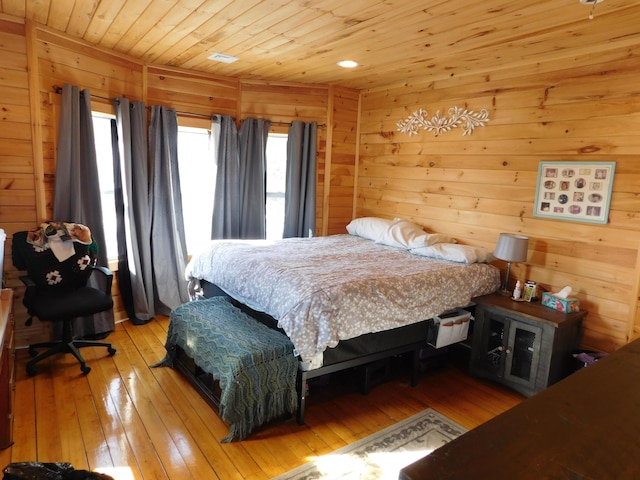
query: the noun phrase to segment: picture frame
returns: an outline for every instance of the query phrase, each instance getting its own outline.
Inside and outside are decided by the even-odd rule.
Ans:
[[[551,162],[540,162],[539,167],[533,216],[582,222],[606,224],[608,221],[612,189],[615,171],[616,162],[588,162],[555,161]]]

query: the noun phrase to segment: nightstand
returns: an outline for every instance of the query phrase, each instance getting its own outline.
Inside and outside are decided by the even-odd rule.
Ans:
[[[475,324],[470,357],[470,373],[475,376],[495,380],[525,395],[530,396],[550,386],[573,372],[574,361],[572,354],[579,349],[582,336],[582,321],[588,312],[584,311],[566,314],[556,311],[537,302],[517,302],[506,296],[494,294],[476,298]]]

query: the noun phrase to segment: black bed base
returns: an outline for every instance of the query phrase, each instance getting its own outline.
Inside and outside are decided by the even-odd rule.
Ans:
[[[174,346],[175,350],[175,355],[173,367],[178,370],[212,407],[219,411],[221,392],[218,381],[214,380],[211,374],[207,373],[198,366],[192,358],[187,355],[182,348],[178,346]]]
[[[314,378],[352,368],[366,365],[403,354],[412,353],[410,386],[417,386],[420,367],[420,351],[427,347],[429,320],[417,323],[382,332],[366,334],[356,338],[342,341],[334,348],[328,348],[324,353],[322,367],[306,370],[299,366],[296,381],[297,401],[297,421],[300,425],[304,424],[307,391],[306,386],[308,381]],[[217,409],[219,408],[220,389],[210,375],[201,370],[185,352],[178,348],[175,362],[175,366],[194,386],[210,405]],[[277,321],[267,314],[253,310],[231,298],[215,285],[207,282],[202,282],[204,297],[224,296],[252,317],[268,326],[284,333],[277,325]],[[369,389],[365,387],[365,393]]]
[[[412,353],[411,374],[410,386],[416,386],[418,382],[420,351],[424,347],[424,343],[420,342],[380,352],[374,353],[307,371],[299,367],[296,381],[297,403],[296,419],[299,425],[303,425],[306,405],[307,383],[311,379],[355,367],[362,366],[403,354]],[[209,405],[218,410],[220,405],[220,398],[221,392],[218,382],[209,374],[203,371],[181,348],[176,346],[176,354],[173,367],[180,372],[196,389]],[[366,393],[368,389],[365,383],[364,392]]]
[[[297,421],[300,425],[304,424],[304,419],[306,403],[306,384],[308,380],[324,375],[359,366],[370,364],[380,360],[387,359],[394,356],[412,352],[412,357],[411,378],[410,385],[413,387],[417,385],[418,379],[420,360],[420,350],[425,347],[425,343],[419,342],[380,352],[374,353],[333,364],[324,366],[313,370],[305,371],[300,368],[298,370],[296,386],[298,398]],[[365,387],[365,392],[369,389]]]

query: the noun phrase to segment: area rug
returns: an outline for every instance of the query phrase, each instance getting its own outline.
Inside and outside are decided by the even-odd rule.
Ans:
[[[422,412],[334,452],[320,457],[274,479],[279,480],[356,479],[362,480],[397,479],[400,469],[427,455],[437,448],[445,444],[466,432],[465,428],[432,409],[427,409]]]

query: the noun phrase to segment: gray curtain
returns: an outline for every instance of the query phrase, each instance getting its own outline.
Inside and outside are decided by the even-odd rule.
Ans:
[[[149,148],[152,184],[150,194],[151,212],[151,244],[153,263],[156,307],[158,311],[167,315],[175,308],[189,300],[184,278],[187,259],[187,254],[182,207],[177,149],[178,130],[176,110],[153,105],[149,130]]]
[[[53,220],[81,223],[89,227],[95,240],[99,244],[98,265],[108,266],[106,254],[100,191],[91,108],[90,92],[71,85],[64,85],[62,92],[57,152],[53,216]],[[81,318],[74,323],[75,334],[82,337],[98,337],[114,330],[114,321],[113,312],[109,311],[93,316],[93,322]],[[91,285],[97,286],[93,278]]]
[[[138,101],[131,103],[127,98],[119,98],[114,101],[116,136],[116,146],[113,150],[114,158],[114,177],[117,219],[118,257],[118,281],[124,306],[130,320],[135,324],[143,324],[154,318],[153,285],[153,275],[150,242],[149,172],[147,148],[147,115],[144,103]]]
[[[240,153],[240,238],[247,239],[264,239],[266,235],[266,145],[270,124],[270,120],[247,118],[243,123],[239,131]]]
[[[286,187],[285,198],[285,212],[283,238],[298,237],[309,237],[315,235],[316,217],[316,154],[317,124],[294,121],[291,125],[288,136],[287,147]]]
[[[212,131],[219,131],[216,186],[212,227],[212,239],[260,239],[266,237],[266,144],[270,122],[264,119],[245,119],[239,133],[232,118],[226,115],[219,115],[212,118]]]
[[[229,239],[240,238],[240,201],[239,166],[238,133],[235,121],[228,115],[217,115],[212,117],[212,135],[217,135],[218,148],[217,153],[217,167],[211,239]]]

